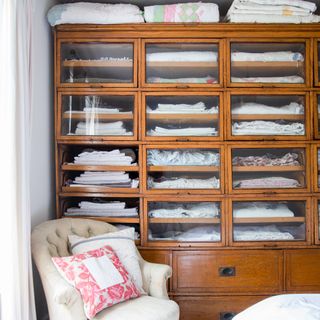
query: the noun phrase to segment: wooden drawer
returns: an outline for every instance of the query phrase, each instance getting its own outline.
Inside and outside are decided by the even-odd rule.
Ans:
[[[278,292],[282,290],[283,286],[283,252],[274,250],[258,251],[256,250],[248,251],[241,250],[236,252],[219,251],[185,252],[173,252],[173,290],[179,292],[241,292],[252,293],[257,292],[261,293]]]
[[[139,250],[140,253],[143,258],[144,259],[149,262],[153,263],[166,264],[171,266],[172,262],[172,258],[171,253],[170,251],[158,250],[145,250],[141,249],[143,250]]]
[[[320,291],[320,278],[319,274],[320,266],[320,250],[316,249],[310,249],[308,250],[289,250],[285,252],[286,272],[286,280],[287,285],[286,289],[289,291]]]
[[[180,310],[180,320],[231,320],[233,316],[242,311],[248,307],[266,298],[265,296],[248,296],[230,297],[227,296],[223,297],[175,297],[174,300],[179,304]]]

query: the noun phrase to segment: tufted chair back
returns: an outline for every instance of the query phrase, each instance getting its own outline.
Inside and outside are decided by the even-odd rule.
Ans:
[[[68,235],[73,234],[84,237],[88,237],[110,232],[116,231],[117,228],[107,223],[88,219],[80,219],[66,218],[46,222],[40,225],[33,230],[31,240],[33,257],[39,271],[47,301],[50,317],[56,319],[67,320],[65,309],[75,309],[70,313],[74,316],[69,320],[86,320],[83,310],[82,301],[78,292],[70,286],[67,293],[65,280],[61,277],[51,260],[52,256],[66,256],[70,255],[68,244]]]

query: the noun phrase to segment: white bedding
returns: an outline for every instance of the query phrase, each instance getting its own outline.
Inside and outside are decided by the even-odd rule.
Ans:
[[[270,297],[252,306],[235,316],[233,320],[320,320],[320,294],[287,294]]]
[[[163,62],[172,61],[179,62],[183,61],[188,62],[216,62],[218,59],[218,54],[217,52],[207,51],[176,51],[174,52],[163,52],[147,53],[146,58],[147,62]]]
[[[254,102],[246,102],[248,103],[243,103],[232,108],[232,114],[304,114],[304,106],[301,104],[296,103],[298,102],[291,102],[290,104],[283,106],[276,107],[263,104]]]

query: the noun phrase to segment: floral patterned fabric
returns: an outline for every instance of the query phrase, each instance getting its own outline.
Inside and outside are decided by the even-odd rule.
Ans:
[[[83,300],[85,315],[91,320],[97,313],[106,308],[121,302],[134,298],[139,297],[140,293],[132,281],[128,273],[113,250],[109,245],[104,247],[81,254],[67,257],[52,257],[53,262],[62,276],[79,291]],[[98,268],[104,266],[100,262],[112,263],[111,267],[116,269],[112,273],[110,269]]]

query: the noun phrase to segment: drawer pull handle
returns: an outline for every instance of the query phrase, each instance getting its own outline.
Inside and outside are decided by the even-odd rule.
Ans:
[[[234,267],[220,267],[219,270],[219,276],[224,277],[228,277],[235,276],[236,274],[236,268]]]
[[[230,320],[234,318],[236,314],[235,312],[221,312],[220,315],[220,320]]]

